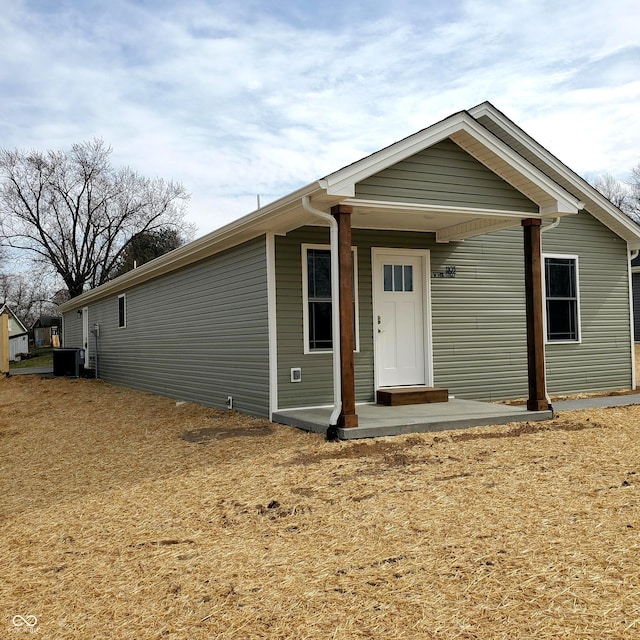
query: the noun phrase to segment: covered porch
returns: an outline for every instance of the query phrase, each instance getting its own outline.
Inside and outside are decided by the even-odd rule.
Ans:
[[[377,404],[357,405],[358,428],[347,428],[338,426],[335,434],[340,440],[345,440],[460,429],[478,426],[507,424],[513,422],[549,420],[554,416],[551,409],[532,411],[523,406],[515,406],[474,401],[454,398],[450,398],[448,402],[444,402],[399,406],[384,406]],[[330,425],[332,407],[322,407],[277,411],[271,418],[275,422],[317,433],[326,433]]]
[[[328,176],[320,182],[326,194],[304,199],[304,207],[308,212],[327,217],[327,207],[332,218],[331,252],[333,260],[334,336],[339,336],[334,363],[335,407],[326,425],[336,426],[342,438],[377,434],[448,428],[534,418],[545,419],[551,415],[546,391],[541,263],[541,235],[543,222],[577,214],[584,204],[495,138],[464,113]],[[453,243],[518,226],[523,230],[524,283],[526,306],[528,389],[527,408],[521,410],[495,405],[456,400],[436,406],[424,405],[400,408],[356,406],[354,382],[354,339],[351,303],[354,295],[352,279],[352,228],[427,231],[435,234],[436,243]],[[432,171],[433,163],[442,165],[440,153],[444,159],[446,178]],[[378,311],[376,333],[384,332],[384,319]],[[324,416],[313,414],[312,424],[324,422]],[[434,383],[427,364],[426,387]],[[376,391],[388,384],[375,377]],[[425,306],[425,326],[430,322],[428,302]],[[426,272],[424,288],[428,290],[431,273]],[[282,419],[292,417],[288,412],[278,412]],[[379,361],[379,348],[373,358]],[[411,381],[390,384],[406,385]]]
[[[303,192],[277,220],[271,220],[271,231],[284,235],[305,225],[330,227],[331,288],[331,311],[333,406],[323,409],[281,409],[277,380],[274,385],[272,420],[316,431],[338,430],[338,437],[346,439],[535,419],[542,420],[551,416],[546,390],[541,235],[544,228],[554,228],[562,217],[576,215],[584,204],[490,133],[467,114],[461,113],[323,178],[313,192]],[[413,249],[393,244],[393,239],[381,237],[366,249],[371,252],[371,304],[373,394],[387,388],[448,386],[434,376],[431,299],[432,280],[442,272],[430,270],[431,254],[437,246],[458,245],[471,239],[518,227],[522,229],[523,285],[526,308],[524,325],[528,390],[526,409],[455,399],[437,406],[420,404],[402,407],[385,407],[362,404],[362,393],[357,405],[354,345],[357,341],[358,324],[354,319],[353,231],[362,232],[432,234],[429,243]],[[384,355],[400,352],[415,356],[415,375],[392,377],[385,366]],[[395,269],[408,270],[410,285],[397,287]],[[410,302],[408,315],[413,333],[396,331]],[[393,273],[393,284],[386,285],[386,272]],[[393,305],[392,295],[404,304]],[[454,278],[457,268],[447,266]],[[295,406],[289,397],[286,406]]]

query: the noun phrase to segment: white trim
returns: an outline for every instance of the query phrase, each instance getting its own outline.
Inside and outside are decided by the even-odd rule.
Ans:
[[[640,247],[640,227],[629,218],[585,180],[564,164],[490,103],[485,101],[469,110],[470,115],[476,119],[486,116],[497,124],[508,134],[517,140],[530,152],[542,160],[578,190],[581,199],[587,199],[599,208],[601,212],[610,217],[635,239],[633,246],[636,249]],[[595,216],[606,226],[611,227],[598,216]],[[619,230],[611,229],[621,237]],[[589,211],[593,216],[595,212],[590,209]],[[585,206],[590,203],[586,201]]]
[[[17,327],[22,329],[22,333],[28,333],[28,328],[24,324],[17,316],[13,310],[5,303],[0,309],[0,315],[5,312],[8,314],[9,318],[14,320],[13,321],[19,326]]]
[[[304,210],[328,223],[330,228],[331,264],[331,276],[333,300],[332,315],[332,335],[337,336],[341,333],[340,311],[339,307],[340,303],[339,260],[339,231],[336,217],[313,206],[308,196],[304,196],[301,200],[301,204]],[[342,367],[340,349],[334,349],[332,356],[334,407],[330,417],[330,425],[337,425],[342,409]]]
[[[324,250],[331,252],[331,246],[324,244],[302,243],[301,248],[302,295],[303,301],[303,353],[306,355],[333,353],[333,348],[329,349],[311,349],[309,343],[308,281],[307,264],[307,250],[312,249]],[[355,348],[354,353],[360,353],[359,322],[358,274],[358,261],[357,246],[351,246],[353,269],[353,286],[355,322]],[[334,304],[333,287],[332,288],[332,305]],[[335,336],[333,336],[334,344],[335,347]]]
[[[317,214],[319,210],[304,209],[304,201],[311,202],[312,197],[324,207],[339,203],[341,196],[354,197],[353,187],[356,182],[459,131],[458,141],[476,142],[502,161],[513,167],[516,173],[549,197],[559,205],[567,205],[571,214],[581,207],[582,202],[509,147],[476,120],[480,115],[486,115],[557,172],[575,188],[579,196],[593,205],[588,211],[634,248],[640,248],[640,228],[587,183],[559,161],[488,103],[483,103],[466,112],[460,112],[413,135],[306,186],[190,243],[60,305],[59,312],[64,313],[77,310],[86,304],[101,299],[211,256],[269,232],[279,233],[301,226],[309,220],[308,211]],[[484,162],[496,175],[501,175],[497,167],[493,168]],[[341,195],[331,197],[334,191]]]
[[[326,190],[328,195],[344,196],[350,198],[355,195],[355,184],[446,138],[462,132],[470,137],[507,164],[526,180],[544,193],[548,200],[541,213],[551,215],[561,213],[574,214],[583,208],[583,203],[521,156],[473,118],[469,113],[459,112],[417,133],[327,176],[318,182]],[[495,173],[505,179],[499,170],[482,161]],[[549,201],[554,201],[552,207]],[[536,203],[542,207],[542,203]]]
[[[544,306],[543,311],[543,316],[544,338],[545,345],[570,344],[582,344],[581,318],[580,280],[579,273],[579,256],[574,254],[566,254],[550,253],[542,252],[542,289]],[[546,258],[570,259],[575,261],[576,292],[577,316],[577,339],[573,340],[548,340],[547,327],[546,266]]]
[[[89,351],[90,347],[89,332],[89,306],[82,307],[82,347],[85,352],[85,366],[88,367],[89,363]]]
[[[423,282],[422,295],[424,358],[425,386],[434,386],[432,318],[430,264],[430,249],[413,249],[386,247],[371,247],[371,265],[372,315],[372,326],[374,365],[374,386],[376,391],[380,388],[379,379],[376,335],[377,331],[376,320],[376,288],[375,281],[377,276],[375,266],[378,256],[390,255],[394,256],[403,255],[414,257],[420,257],[421,261]]]
[[[274,412],[278,410],[278,362],[277,339],[277,315],[276,292],[275,235],[271,232],[266,234],[266,256],[267,278],[268,323],[268,337],[269,345],[268,349],[269,365],[269,419],[271,420]]]
[[[354,198],[349,198],[342,201],[342,203],[356,208],[390,210],[413,214],[419,216],[431,213],[436,214],[471,215],[475,217],[502,218],[515,218],[516,225],[521,219],[541,217],[539,213],[525,212],[521,211],[442,205],[435,205],[397,201],[369,200]]]
[[[123,329],[127,327],[127,304],[126,293],[118,295],[118,328]],[[123,301],[123,317],[124,323],[120,325],[120,302],[121,298]]]
[[[122,275],[106,283],[88,291],[60,305],[58,309],[61,313],[76,310],[85,304],[113,295],[118,292],[168,273],[236,246],[242,243],[256,238],[270,231],[277,232],[279,228],[290,229],[300,226],[300,217],[299,207],[301,198],[321,191],[317,181],[304,187],[193,241]]]
[[[473,219],[436,230],[436,243],[444,243],[462,240],[500,230],[515,227],[518,223],[511,218],[505,219]]]

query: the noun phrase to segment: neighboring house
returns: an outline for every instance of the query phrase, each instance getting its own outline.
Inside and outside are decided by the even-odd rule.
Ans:
[[[8,305],[4,304],[0,309],[0,316],[4,313],[8,313],[9,353],[9,360],[14,362],[19,354],[25,354],[29,352],[28,337],[28,330]]]
[[[234,410],[272,418],[279,410],[333,405],[332,424],[357,426],[357,404],[375,402],[377,390],[399,387],[446,387],[456,397],[489,401],[525,397],[530,410],[548,410],[548,395],[630,388],[634,384],[629,255],[640,247],[640,230],[630,219],[493,106],[487,103],[462,111],[300,189],[228,225],[62,305],[64,347],[85,347],[92,367],[98,354],[100,376],[109,381],[224,409],[231,397]]]
[[[640,343],[640,253],[633,258],[631,262],[632,281],[633,301],[633,308],[634,330],[635,341]]]
[[[42,315],[32,324],[32,330],[35,347],[52,347],[52,336],[60,335],[60,331],[62,324],[62,318],[58,316]]]

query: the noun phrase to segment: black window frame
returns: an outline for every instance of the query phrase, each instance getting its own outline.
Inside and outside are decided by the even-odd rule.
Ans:
[[[579,343],[581,339],[580,312],[579,277],[579,269],[578,256],[561,254],[543,254],[545,313],[545,342],[550,343]]]
[[[118,296],[118,328],[126,328],[127,324],[127,307],[126,294],[122,294]]]
[[[329,245],[302,244],[304,316],[304,352],[309,354],[318,353],[329,353],[333,352],[332,319],[331,273],[331,250]],[[354,352],[358,352],[359,348],[358,314],[357,267],[357,247],[352,247],[353,300],[354,336]],[[329,267],[328,278],[328,291],[325,286],[316,287],[311,281],[310,264],[310,257],[315,258],[322,258]],[[314,333],[318,327],[318,319],[326,322],[321,337]]]

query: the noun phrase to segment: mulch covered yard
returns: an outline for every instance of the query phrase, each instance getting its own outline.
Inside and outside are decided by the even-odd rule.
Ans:
[[[640,406],[560,414],[554,421],[331,444],[316,435],[94,381],[19,376],[0,380],[0,533],[0,637],[20,637],[28,619],[41,638],[223,639],[256,638],[333,639],[374,638],[587,639],[640,637]]]

